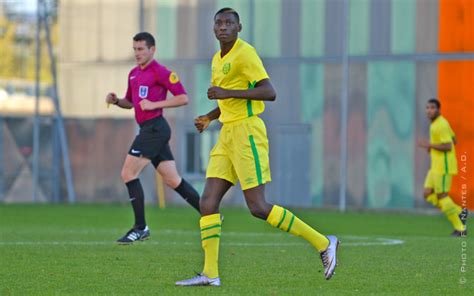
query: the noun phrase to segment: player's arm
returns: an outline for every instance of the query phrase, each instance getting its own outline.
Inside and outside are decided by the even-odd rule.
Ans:
[[[197,130],[201,133],[208,127],[211,121],[216,119],[220,117],[221,112],[219,107],[217,107],[205,115],[198,116],[194,121],[194,124]]]
[[[217,119],[218,119],[221,114],[221,111],[219,107],[217,107],[205,115],[203,115],[207,117],[211,120],[210,121]]]
[[[142,110],[151,110],[165,108],[172,108],[182,106],[188,104],[189,100],[187,94],[181,94],[172,97],[169,99],[162,101],[153,102],[146,99],[141,100],[140,103]]]
[[[253,100],[268,101],[274,101],[276,98],[276,93],[274,88],[272,84],[269,79],[263,79],[256,84],[254,88],[245,90],[234,90],[226,89],[215,86],[210,87],[207,92],[208,98],[212,100],[217,99],[223,99],[232,98]]]
[[[429,147],[430,149],[434,149],[442,152],[451,151],[453,146],[453,138],[454,134],[449,125],[448,124],[441,126],[439,130],[438,130],[440,142],[443,144],[430,144]]]
[[[452,147],[452,143],[445,143],[443,144],[430,144],[428,148],[433,149],[444,152],[447,151],[451,151]]]
[[[428,140],[419,140],[418,143],[418,147],[424,148],[428,150],[428,152],[432,149],[444,152],[445,151],[451,151],[451,150],[453,147],[452,143],[435,144],[431,144]]]
[[[177,74],[163,67],[157,70],[155,78],[157,83],[165,88],[173,95],[171,98],[161,101],[157,101],[153,102],[145,99],[140,101],[140,105],[143,110],[151,110],[167,108],[173,108],[183,106],[188,104],[189,99],[183,86]]]
[[[449,126],[450,125],[443,125],[438,129],[436,130],[436,134],[439,139],[440,143],[442,144],[433,144],[428,141],[420,141],[419,144],[420,147],[425,148],[429,150],[433,149],[439,151],[444,152],[451,151],[453,147],[453,142],[455,145],[456,141],[456,140],[453,132]]]
[[[117,98],[116,94],[114,93],[108,93],[106,97],[106,103],[109,104],[115,105],[121,108],[125,109],[129,109],[133,108],[133,104],[127,99],[123,99]]]
[[[431,144],[430,142],[425,140],[421,140],[420,142],[419,140],[418,146],[422,148],[426,148],[428,151],[432,149],[444,152],[447,151],[451,151],[452,147],[452,143],[435,144]]]

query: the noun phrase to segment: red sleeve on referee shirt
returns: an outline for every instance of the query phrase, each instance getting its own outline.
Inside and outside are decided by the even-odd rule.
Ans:
[[[165,87],[167,89],[175,96],[183,94],[186,94],[186,91],[184,87],[181,82],[179,77],[175,72],[171,71],[165,67],[160,65],[160,66],[156,68],[158,77],[158,83]]]
[[[127,90],[124,98],[130,102],[132,102],[132,94],[130,84],[130,76],[132,72],[130,72],[127,79],[128,79],[127,84]]]

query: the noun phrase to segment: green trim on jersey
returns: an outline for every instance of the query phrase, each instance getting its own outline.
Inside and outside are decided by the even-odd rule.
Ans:
[[[247,100],[247,109],[248,117],[250,117],[254,115],[253,113],[252,106],[252,100]],[[254,89],[256,84],[256,81],[251,82],[253,83],[249,82],[248,85],[248,89]]]

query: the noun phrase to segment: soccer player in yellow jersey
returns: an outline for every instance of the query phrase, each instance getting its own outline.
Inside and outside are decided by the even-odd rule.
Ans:
[[[335,236],[324,236],[301,220],[288,210],[280,206],[269,204],[265,199],[264,193],[265,183],[271,181],[269,162],[269,150],[265,124],[258,116],[265,110],[264,101],[275,101],[276,94],[261,60],[252,46],[237,37],[242,28],[238,13],[230,8],[223,8],[217,12],[214,18],[214,33],[220,44],[221,50],[214,55],[212,62],[212,71],[211,86],[207,93],[209,100],[217,100],[218,106],[206,115],[200,116],[195,120],[195,125],[199,132],[205,130],[211,121],[217,119],[223,124],[218,141],[210,153],[210,158],[207,170],[205,188],[200,203],[201,215],[200,224],[202,245],[205,257],[203,271],[195,277],[175,283],[180,286],[193,286],[202,285],[219,286],[218,257],[222,223],[219,208],[220,202],[229,188],[240,181],[247,205],[253,216],[265,220],[272,226],[305,239],[319,252],[324,267],[326,279],[331,279],[336,267],[336,253],[339,242]]]
[[[426,200],[441,210],[452,224],[454,228],[453,236],[463,236],[467,235],[465,220],[467,214],[467,210],[463,210],[460,206],[454,203],[449,195],[452,179],[458,172],[455,148],[456,140],[455,135],[448,122],[440,113],[440,103],[437,99],[431,98],[426,105],[426,111],[427,117],[431,120],[430,131],[430,141],[419,141],[419,147],[429,150],[431,160],[431,167],[426,176],[424,187],[424,196]]]

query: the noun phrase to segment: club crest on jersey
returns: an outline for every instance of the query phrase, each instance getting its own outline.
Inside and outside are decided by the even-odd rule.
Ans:
[[[139,90],[139,97],[143,99],[147,98],[148,92],[148,86],[144,86],[140,85]]]
[[[222,72],[223,70],[223,74],[227,75],[230,71],[231,69],[231,65],[230,63],[226,63],[223,65]]]
[[[172,72],[169,77],[169,79],[170,83],[174,84],[178,82],[179,82],[179,76],[174,72]]]

